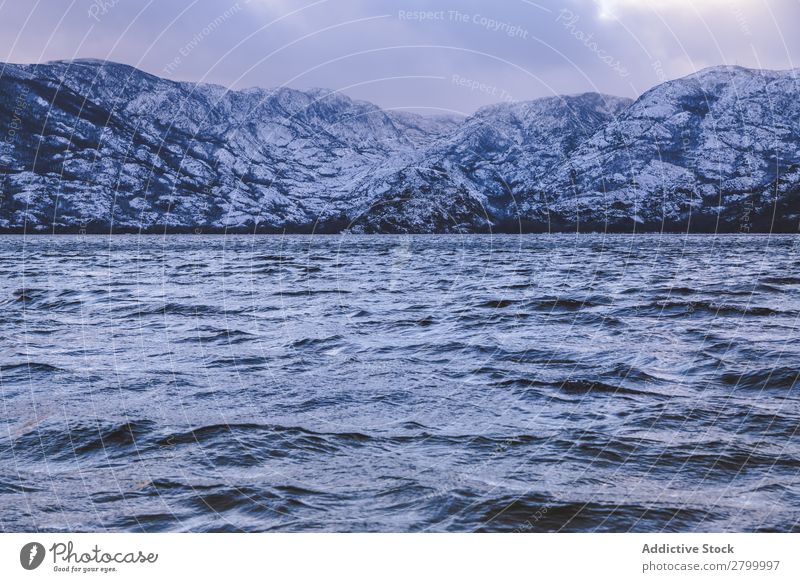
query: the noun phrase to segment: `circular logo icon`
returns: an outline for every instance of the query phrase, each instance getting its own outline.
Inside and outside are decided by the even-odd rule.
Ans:
[[[43,545],[37,542],[30,542],[23,546],[20,552],[20,562],[23,568],[27,570],[33,570],[40,566],[45,557],[45,549]]]

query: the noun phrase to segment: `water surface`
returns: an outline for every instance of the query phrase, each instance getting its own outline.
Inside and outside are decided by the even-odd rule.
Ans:
[[[800,239],[789,236],[431,236],[227,237],[189,236],[0,237],[0,528],[5,531],[784,531],[800,530],[800,416],[798,318],[800,311]]]

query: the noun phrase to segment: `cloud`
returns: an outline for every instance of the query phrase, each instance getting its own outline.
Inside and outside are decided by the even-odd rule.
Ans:
[[[739,6],[743,8],[753,5],[753,0],[591,0],[596,4],[598,11],[598,17],[606,19],[616,19],[622,17],[625,12],[638,11],[649,11],[653,12],[672,11],[686,12],[697,11],[718,10],[724,7],[732,7]]]

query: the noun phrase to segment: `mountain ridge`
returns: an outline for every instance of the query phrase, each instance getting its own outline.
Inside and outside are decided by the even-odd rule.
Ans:
[[[169,81],[127,65],[93,59],[33,65],[0,64],[0,114],[9,120],[6,139],[0,143],[0,232],[361,232],[365,233],[571,231],[575,230],[796,231],[800,212],[800,104],[796,69],[775,72],[733,66],[713,67],[655,86],[635,100],[592,92],[488,105],[463,118],[387,110],[328,89],[250,88],[233,91],[219,85]]]

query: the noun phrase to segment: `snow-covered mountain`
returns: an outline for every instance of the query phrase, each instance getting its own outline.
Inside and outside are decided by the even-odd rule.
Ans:
[[[5,65],[0,76],[0,109],[4,118],[20,120],[21,130],[0,146],[3,200],[0,210],[0,227],[89,228],[99,230],[137,230],[141,228],[220,228],[309,229],[321,218],[333,224],[345,220],[352,185],[386,162],[399,163],[437,138],[450,133],[461,121],[457,118],[437,118],[383,111],[375,106],[326,90],[298,91],[289,89],[229,91],[214,85],[177,83],[161,79],[124,65],[92,61],[76,61],[33,66]]]
[[[580,220],[630,228],[632,221],[652,227],[684,225],[690,220],[696,229],[749,229],[770,230],[775,209],[775,228],[798,230],[798,178],[800,155],[800,70],[780,72],[718,66],[656,87],[647,92],[619,116],[578,147],[563,164],[542,179],[537,193],[548,198],[551,220],[572,224]],[[535,216],[543,211],[539,198],[530,197],[522,212]]]
[[[424,116],[388,110],[326,90],[256,89],[233,91],[214,85],[170,82],[121,64],[85,60],[34,65],[0,65],[0,128],[6,131],[0,146],[0,231],[182,231],[339,232],[445,232],[546,230],[695,228],[713,230],[796,230],[800,209],[800,104],[797,71],[773,72],[719,66],[654,88],[635,101],[592,93],[485,107],[469,118]]]
[[[588,92],[584,95],[546,98],[528,102],[499,104],[483,108],[470,117],[450,135],[434,142],[418,154],[413,162],[393,173],[359,184],[358,189],[371,205],[355,218],[353,230],[371,232],[432,231],[436,232],[481,231],[500,227],[518,231],[521,205],[535,189],[540,178],[565,161],[576,148],[621,113],[632,101]]]

